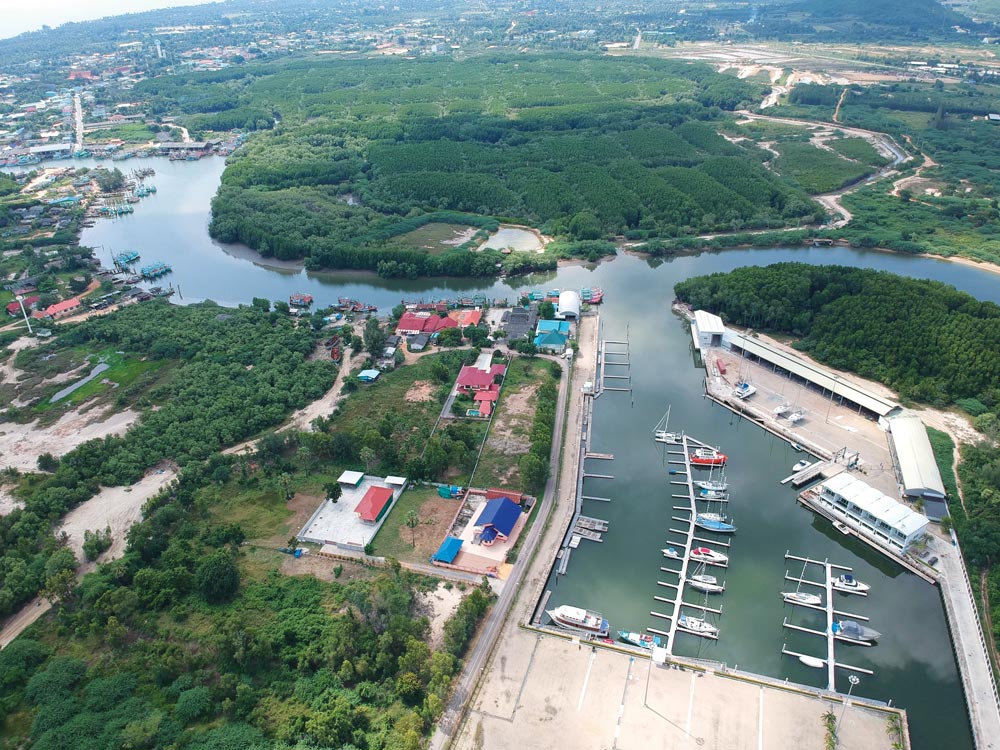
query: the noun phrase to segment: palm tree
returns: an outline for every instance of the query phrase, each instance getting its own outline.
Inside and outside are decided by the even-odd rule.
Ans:
[[[415,530],[420,522],[418,515],[415,510],[409,510],[405,519],[405,525],[411,529],[411,538],[412,546],[415,547]]]

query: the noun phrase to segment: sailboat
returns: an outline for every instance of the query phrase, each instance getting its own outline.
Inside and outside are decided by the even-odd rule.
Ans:
[[[726,498],[727,493],[723,490],[713,489],[703,489],[705,488],[699,490],[698,499],[707,500],[714,500],[718,499],[720,500]]]
[[[793,407],[791,403],[786,401],[781,404],[773,409],[773,414],[776,416],[781,416],[789,412]]]
[[[803,408],[797,407],[794,411],[786,416],[786,419],[791,423],[796,423],[800,421],[806,416],[806,412]]]
[[[793,592],[782,592],[781,596],[786,603],[801,604],[811,606],[821,606],[822,600],[819,595],[802,592],[800,590],[806,567],[808,563],[804,562],[795,591]]]
[[[654,426],[653,435],[654,442],[669,444],[678,444],[682,442],[683,437],[683,433],[671,432],[666,429],[669,421],[670,411],[670,406],[667,411],[658,423]]]
[[[743,377],[734,385],[734,394],[736,398],[743,400],[747,399],[754,395],[757,391],[757,389],[749,380],[749,372],[747,376]]]
[[[693,482],[695,486],[702,490],[710,491],[723,492],[728,489],[728,484],[725,479],[724,475],[720,475],[719,479],[712,479],[697,481]]]
[[[704,618],[699,618],[684,614],[680,614],[677,624],[678,629],[688,633],[702,637],[716,639],[718,638],[719,628],[709,623]]]
[[[718,513],[697,513],[695,519],[695,526],[708,531],[712,531],[718,533],[734,533],[737,529],[733,524],[729,523],[726,516]]]
[[[715,576],[704,573],[705,563],[701,563],[694,574],[688,577],[686,583],[694,589],[707,593],[722,593],[725,589],[724,583],[720,584]]]

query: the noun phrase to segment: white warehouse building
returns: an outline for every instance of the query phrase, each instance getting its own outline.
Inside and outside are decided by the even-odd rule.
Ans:
[[[575,319],[579,318],[581,307],[581,300],[580,296],[577,292],[570,290],[566,290],[559,294],[557,309],[555,316],[558,319]]]
[[[725,325],[719,316],[702,310],[694,311],[694,320],[692,324],[692,334],[696,347],[702,349],[712,347],[723,347],[723,341],[726,331]]]
[[[904,551],[924,533],[929,522],[928,518],[886,495],[845,471],[825,481],[816,487],[816,502],[835,517],[866,538],[897,553]]]
[[[922,499],[925,513],[932,520],[938,520],[948,512],[944,501],[946,493],[925,425],[916,414],[908,413],[888,419],[890,439],[890,448],[903,494],[908,497]]]

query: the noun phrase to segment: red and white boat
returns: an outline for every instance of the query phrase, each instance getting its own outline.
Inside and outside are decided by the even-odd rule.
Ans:
[[[727,460],[727,456],[715,449],[709,448],[697,448],[690,456],[690,461],[693,466],[721,466],[725,464]]]
[[[691,560],[712,564],[724,564],[728,562],[728,556],[722,553],[706,547],[699,547],[692,550],[689,556]]]
[[[563,628],[579,633],[601,637],[608,637],[609,623],[600,613],[568,605],[562,605],[552,610],[545,611],[554,623]]]

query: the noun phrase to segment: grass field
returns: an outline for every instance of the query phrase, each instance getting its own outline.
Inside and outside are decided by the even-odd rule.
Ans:
[[[146,125],[139,123],[127,123],[87,133],[85,137],[85,143],[91,143],[107,142],[113,140],[120,140],[132,144],[145,143],[155,138],[155,133]]]
[[[953,501],[958,499],[958,493],[956,477],[953,468],[954,443],[951,437],[946,433],[931,427],[926,427],[927,431],[947,495]]]
[[[879,154],[875,148],[867,141],[862,138],[844,138],[831,141],[827,144],[839,154],[847,158],[872,167],[882,167],[890,161]]]
[[[47,399],[34,408],[40,413],[51,409],[75,406],[94,396],[116,389],[126,387],[134,382],[144,373],[160,370],[168,364],[166,360],[155,361],[131,359],[111,350],[107,350],[99,353],[91,358],[91,363],[95,365],[102,360],[109,365],[109,369],[67,396],[54,403]],[[89,374],[89,368],[81,373],[81,378]],[[59,384],[58,390],[71,383]]]
[[[427,563],[432,554],[437,550],[449,529],[449,525],[459,508],[459,500],[439,497],[435,487],[421,487],[405,491],[392,509],[372,543],[374,555],[396,558],[401,561]],[[414,529],[407,527],[406,521],[411,511],[416,513],[419,523]]]
[[[777,172],[794,180],[812,195],[834,191],[854,182],[873,170],[869,167],[846,160],[837,154],[819,149],[808,143],[792,142],[785,142],[777,145],[777,150],[782,154],[771,163]]]
[[[417,229],[395,237],[392,242],[423,250],[433,255],[441,254],[455,248],[470,239],[478,231],[475,227],[437,222],[431,222]]]

